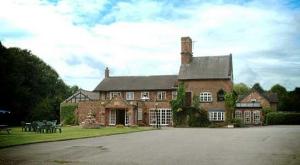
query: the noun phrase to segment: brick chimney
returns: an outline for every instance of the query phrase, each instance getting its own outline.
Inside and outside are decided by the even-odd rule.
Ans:
[[[193,53],[192,52],[192,39],[189,37],[181,37],[181,64],[188,64],[192,62]]]
[[[106,67],[105,72],[105,78],[108,78],[109,76],[109,71],[108,67]]]

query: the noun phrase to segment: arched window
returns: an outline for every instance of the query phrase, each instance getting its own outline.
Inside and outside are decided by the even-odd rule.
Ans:
[[[220,89],[217,94],[217,100],[220,101],[224,101],[225,99],[225,93],[223,89]]]
[[[212,102],[212,93],[210,92],[204,92],[200,93],[200,97],[199,95],[200,98],[200,102]]]

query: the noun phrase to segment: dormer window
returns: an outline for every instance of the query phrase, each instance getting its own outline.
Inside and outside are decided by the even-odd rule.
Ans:
[[[223,89],[222,89],[218,91],[217,96],[217,100],[220,101],[224,101],[225,99],[225,93]]]
[[[254,103],[258,100],[255,99],[251,99],[251,102]]]

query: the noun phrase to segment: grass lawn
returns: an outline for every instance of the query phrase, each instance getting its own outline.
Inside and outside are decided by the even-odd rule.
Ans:
[[[0,134],[0,148],[17,145],[33,143],[42,142],[65,140],[83,138],[90,137],[105,136],[109,135],[126,133],[150,130],[153,128],[146,127],[130,128],[126,127],[122,128],[108,127],[97,129],[84,129],[78,126],[72,126],[68,127],[63,127],[62,129],[62,133],[44,133],[26,132],[22,132],[21,128],[20,127],[12,128],[11,133],[12,134],[7,134],[7,132],[1,131]]]

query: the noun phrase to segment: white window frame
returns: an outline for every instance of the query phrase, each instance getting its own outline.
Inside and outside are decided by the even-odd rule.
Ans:
[[[221,111],[210,111],[209,114],[209,120],[212,121],[224,121],[225,119],[225,112]]]
[[[261,115],[260,111],[256,110],[254,111],[253,112],[253,123],[256,124],[260,124],[260,121]]]
[[[138,119],[140,122],[143,118],[143,112],[142,108],[138,108]]]
[[[126,100],[134,100],[134,92],[126,92]]]
[[[125,126],[128,126],[129,124],[129,119],[128,110],[125,110]]]
[[[110,100],[115,96],[121,96],[121,92],[110,92]]]
[[[161,126],[165,126],[172,125],[172,113],[171,109],[165,108],[159,108],[161,109],[157,109],[158,124]],[[156,125],[156,114],[155,109],[150,109],[149,112],[149,122],[151,126]]]
[[[177,91],[172,91],[172,100],[176,100],[177,96]]]
[[[145,91],[141,92],[141,99],[142,99],[144,95],[145,95],[148,100],[149,98],[149,92],[148,91]]]
[[[238,119],[242,119],[242,111],[238,110],[236,110],[235,113],[235,118]]]
[[[109,115],[109,125],[116,125],[116,110],[115,109],[111,109]]]
[[[251,122],[251,118],[252,114],[251,116],[251,111],[247,110],[248,111],[244,111],[244,123],[247,124],[251,124],[252,120]]]
[[[213,100],[212,93],[210,92],[201,92],[199,96],[200,103],[201,102],[212,102]]]
[[[166,98],[166,91],[158,91],[157,94],[157,100],[165,100]]]

